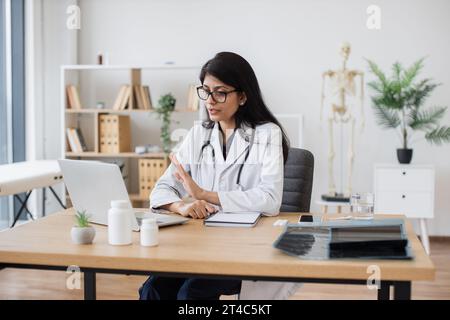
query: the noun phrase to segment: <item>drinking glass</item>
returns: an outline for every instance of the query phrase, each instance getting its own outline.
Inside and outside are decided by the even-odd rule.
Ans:
[[[369,219],[373,219],[374,209],[374,193],[356,193],[351,195],[350,203],[351,207],[351,212],[357,217],[365,218]]]

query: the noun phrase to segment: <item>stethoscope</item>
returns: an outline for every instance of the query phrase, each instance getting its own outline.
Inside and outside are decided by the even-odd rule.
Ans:
[[[215,151],[213,147],[210,142],[213,129],[209,130],[208,129],[208,134],[201,148],[201,149],[198,160],[199,167],[202,162],[203,158],[204,150],[209,147],[211,150],[212,159],[214,171],[215,169]],[[240,180],[243,167],[250,153],[250,151],[254,141],[255,131],[257,130],[253,129],[250,138],[247,134],[244,138],[248,143],[250,140],[250,144],[247,150],[244,158],[244,162],[240,164],[240,165],[236,181],[236,184],[242,188],[240,184]],[[215,179],[214,177],[213,185],[211,189],[212,191],[214,188]]]

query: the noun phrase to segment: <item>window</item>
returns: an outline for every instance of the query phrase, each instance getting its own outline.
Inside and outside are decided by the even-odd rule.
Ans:
[[[21,161],[25,160],[25,95],[24,50],[24,0],[0,0],[0,164]],[[8,226],[10,221],[12,207],[18,208],[20,204],[17,200],[14,204],[9,197],[0,197],[0,229]]]
[[[6,26],[7,28],[6,19],[6,0],[0,0],[0,19],[1,23],[0,28],[0,164],[8,163],[9,150],[8,149],[8,115],[6,93],[7,89],[6,82],[7,78],[6,77]],[[0,229],[5,228],[8,224],[9,213],[8,198],[6,197],[0,197]]]

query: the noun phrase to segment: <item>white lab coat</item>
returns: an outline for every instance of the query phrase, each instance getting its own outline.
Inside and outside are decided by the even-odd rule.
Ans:
[[[248,159],[244,162],[245,155],[250,144],[252,128],[244,126],[236,131],[226,159],[223,158],[221,139],[218,123],[214,125],[210,140],[210,146],[206,147],[201,151],[207,136],[207,130],[198,121],[189,132],[176,152],[177,158],[186,170],[190,172],[193,179],[203,189],[217,192],[221,205],[216,207],[226,212],[249,211],[258,211],[268,216],[274,216],[278,215],[282,199],[284,164],[283,166],[282,136],[280,128],[271,122],[255,127],[254,141]],[[151,209],[156,209],[163,205],[179,201],[187,195],[183,185],[174,178],[175,167],[172,163],[158,181],[150,196]],[[294,292],[298,285],[294,283],[255,281],[242,281],[241,299],[284,299]],[[240,182],[237,186],[237,179],[239,168],[242,163],[245,163],[241,173]],[[212,147],[215,151],[213,156]]]

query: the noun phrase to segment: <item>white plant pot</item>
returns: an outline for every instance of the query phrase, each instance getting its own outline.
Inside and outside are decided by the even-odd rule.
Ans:
[[[73,226],[71,230],[71,235],[72,241],[76,244],[90,244],[92,243],[96,233],[94,227],[90,226],[91,227],[77,227]]]

